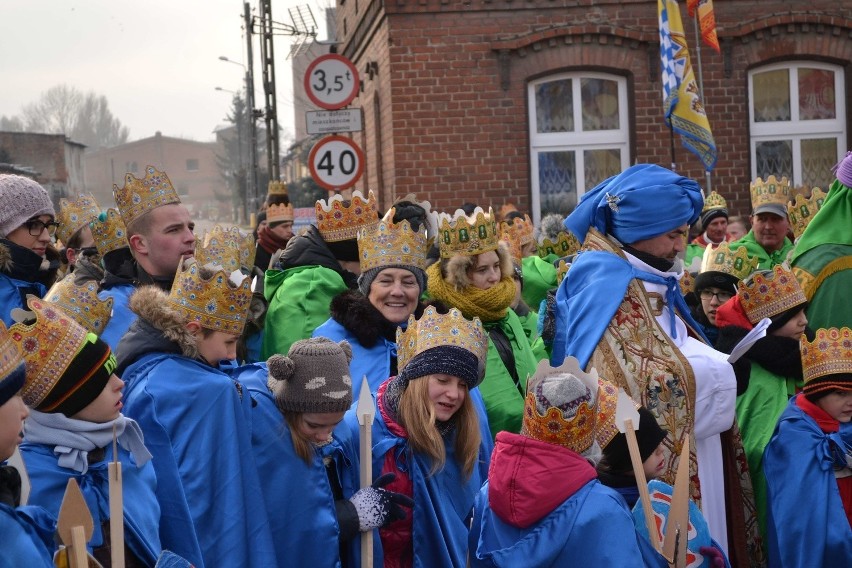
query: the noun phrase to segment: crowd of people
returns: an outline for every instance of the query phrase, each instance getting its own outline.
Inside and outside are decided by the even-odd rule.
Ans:
[[[570,214],[545,216],[539,225],[507,204],[499,212],[468,202],[453,213],[433,211],[430,203],[408,194],[382,210],[372,191],[317,201],[315,224],[294,235],[294,210],[283,183],[273,182],[253,233],[220,225],[200,236],[166,173],[148,165],[143,178],[128,174],[106,209],[89,194],[61,200],[57,212],[45,188],[25,177],[0,174],[0,566],[70,566],[73,544],[56,535],[69,479],[76,479],[93,524],[85,551],[102,566],[112,566],[119,545],[124,566],[262,567],[304,565],[353,567],[642,566],[780,567],[837,566],[852,562],[852,318],[847,298],[852,264],[852,151],[837,166],[832,187],[796,196],[787,178],[752,181],[750,227],[729,215],[725,197],[658,165],[636,164],[587,192]],[[671,554],[665,525],[682,503],[689,516],[684,559]],[[123,531],[117,535],[110,500],[109,463],[122,469]],[[19,446],[21,466],[5,464]],[[22,505],[22,472],[30,488]]]

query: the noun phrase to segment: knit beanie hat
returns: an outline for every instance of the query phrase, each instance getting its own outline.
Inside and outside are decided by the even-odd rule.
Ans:
[[[653,414],[645,406],[638,408],[639,416],[639,427],[636,433],[641,458],[643,462],[650,457],[667,435],[666,431],[661,428]],[[613,438],[602,450],[611,473],[620,473],[632,471],[632,465],[625,433],[618,432]]]
[[[267,363],[269,372],[268,386],[273,392],[278,408],[282,411],[322,413],[344,412],[351,406],[353,398],[349,364],[352,358],[352,352],[349,343],[345,341],[336,343],[325,337],[316,337],[295,342],[291,347],[287,356],[277,355],[270,357]]]
[[[730,292],[732,294],[736,294],[739,280],[736,276],[717,271],[700,272],[695,278],[693,289],[697,296],[704,289],[713,287]]]
[[[0,320],[0,407],[20,391],[24,384],[26,375],[26,370],[24,362],[19,352],[11,338],[2,320]]]
[[[4,238],[10,233],[29,219],[43,215],[50,215],[55,217],[55,212],[53,204],[46,190],[38,183],[31,179],[21,176],[10,174],[0,174],[0,237]]]
[[[484,375],[480,372],[479,360],[474,352],[461,347],[446,345],[431,348],[416,355],[407,363],[396,379],[406,386],[411,380],[434,374],[444,374],[454,376],[464,381],[469,389],[476,387],[481,381]]]
[[[726,208],[713,208],[702,212],[699,218],[701,223],[702,230],[706,231],[709,224],[717,218],[722,218],[729,219],[729,214]]]
[[[398,268],[408,270],[414,275],[420,290],[420,296],[426,289],[426,283],[427,279],[425,271],[417,267],[409,265],[389,265],[372,268],[360,274],[357,281],[359,290],[365,297],[369,295],[371,285],[380,272],[388,268]]]

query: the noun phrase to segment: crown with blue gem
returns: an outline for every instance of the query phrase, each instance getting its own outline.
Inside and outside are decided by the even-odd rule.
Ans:
[[[161,206],[180,202],[179,196],[165,172],[158,171],[155,167],[148,165],[146,169],[146,174],[144,178],[140,179],[128,172],[125,177],[125,185],[120,188],[116,185],[113,186],[113,193],[116,204],[126,226],[130,226],[132,222],[151,210]]]
[[[397,344],[398,370],[401,372],[407,364],[417,355],[435,347],[459,347],[473,353],[478,359],[480,368],[484,370],[488,347],[488,337],[479,318],[467,319],[454,307],[447,314],[441,314],[432,306],[428,306],[418,320],[411,314],[406,330],[398,328],[396,340]]]
[[[60,208],[56,218],[59,225],[56,232],[57,239],[66,245],[73,235],[82,228],[86,226],[100,214],[100,208],[94,197],[90,194],[82,194],[72,200],[64,198],[60,199]]]
[[[90,280],[82,284],[76,284],[73,278],[67,277],[55,283],[45,296],[44,300],[59,307],[86,329],[97,335],[101,335],[112,315],[114,299],[110,296],[105,299],[98,298],[98,282]]]
[[[225,227],[217,224],[205,234],[203,238],[196,241],[195,257],[202,266],[209,264],[220,265],[229,273],[242,268],[250,272],[253,266],[256,250],[254,236],[250,233],[245,233],[236,226]]]
[[[251,279],[238,271],[228,273],[221,266],[213,265],[201,266],[195,258],[190,258],[183,261],[175,278],[169,297],[169,303],[186,318],[187,322],[196,321],[205,329],[238,335],[243,331],[252,294]]]
[[[422,223],[418,231],[414,231],[407,220],[403,220],[399,223],[394,223],[395,208],[391,208],[380,222],[374,227],[359,231],[357,239],[358,244],[360,265],[362,273],[373,268],[395,265],[413,266],[425,270],[428,247],[427,242],[426,226]]]

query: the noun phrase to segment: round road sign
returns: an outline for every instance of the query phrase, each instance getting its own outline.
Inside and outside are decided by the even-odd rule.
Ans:
[[[305,72],[304,85],[307,95],[312,102],[323,109],[334,110],[347,106],[358,94],[360,87],[360,82],[357,70],[350,60],[338,54],[326,54],[312,61]]]
[[[364,156],[362,151],[352,139],[341,136],[327,136],[316,143],[311,149],[308,160],[309,169],[313,179],[323,188],[331,190],[340,190],[349,188],[356,183],[363,173],[364,161]]]

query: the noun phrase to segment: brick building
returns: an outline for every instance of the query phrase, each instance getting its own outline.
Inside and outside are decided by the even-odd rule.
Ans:
[[[85,175],[83,158],[85,146],[69,139],[63,134],[47,134],[23,132],[0,132],[0,162],[4,162],[31,173],[27,174],[47,189],[57,207],[60,198],[79,194],[85,190]],[[15,171],[9,168],[10,173]]]
[[[543,211],[566,213],[581,194],[609,175],[637,161],[671,165],[670,134],[662,119],[657,0],[336,0],[337,51],[352,60],[361,74],[363,89],[352,105],[364,109],[364,130],[353,135],[366,154],[365,174],[356,187],[380,189],[382,207],[409,191],[428,199],[439,209],[451,209],[468,200],[496,207],[510,201],[539,217]],[[852,0],[780,1],[714,0],[721,54],[701,45],[705,105],[719,153],[710,184],[728,200],[733,213],[749,212],[748,184],[756,175],[786,174],[798,185],[823,186],[832,178],[830,168],[846,152],[852,53]],[[702,182],[705,176],[700,161],[675,140],[677,170]],[[692,22],[682,1],[681,10],[693,65],[698,66]]]
[[[138,177],[144,177],[146,165],[151,165],[165,172],[195,219],[231,220],[231,200],[230,193],[220,172],[216,157],[217,153],[222,153],[221,144],[216,142],[203,142],[164,136],[159,131],[153,136],[113,147],[85,153],[86,187],[96,198],[102,207],[114,207],[112,192],[113,185],[124,186],[125,173],[131,173]]]

